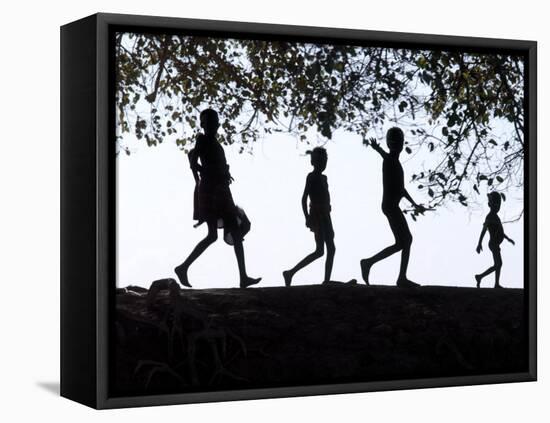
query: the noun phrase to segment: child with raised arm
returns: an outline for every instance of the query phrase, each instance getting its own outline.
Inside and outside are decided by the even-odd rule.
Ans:
[[[397,287],[415,287],[419,285],[407,279],[407,271],[410,253],[410,249],[413,238],[404,215],[399,206],[400,201],[404,197],[419,211],[426,210],[423,206],[416,204],[404,186],[404,173],[399,158],[404,145],[404,135],[401,129],[394,127],[387,131],[386,140],[389,152],[384,151],[374,138],[370,138],[370,146],[380,154],[383,160],[383,189],[382,210],[387,218],[395,239],[395,243],[369,258],[360,261],[362,277],[366,284],[369,285],[369,272],[373,265],[395,253],[401,251],[401,263],[397,283]]]
[[[327,178],[323,173],[326,167],[328,159],[327,153],[324,148],[318,147],[307,153],[311,155],[311,163],[313,167],[313,171],[307,175],[305,187],[302,198],[302,207],[305,218],[305,225],[314,233],[316,246],[315,251],[307,256],[303,259],[291,269],[283,272],[283,276],[286,286],[290,286],[293,278],[297,272],[324,255],[324,246],[326,245],[327,253],[327,257],[325,265],[325,273],[323,283],[330,283],[335,252],[334,233],[330,212],[331,212],[330,196],[328,186]],[[308,198],[310,203],[308,208]]]
[[[501,197],[499,193],[495,192],[488,193],[488,203],[490,210],[484,223],[476,250],[478,254],[482,251],[482,242],[486,232],[488,231],[490,236],[488,246],[493,256],[494,264],[483,273],[475,275],[476,285],[479,288],[483,278],[489,275],[490,273],[495,272],[495,288],[503,288],[500,284],[500,276],[502,264],[502,260],[500,246],[504,239],[508,240],[513,245],[515,245],[514,241],[505,234],[503,228],[502,224],[498,215],[501,205]]]

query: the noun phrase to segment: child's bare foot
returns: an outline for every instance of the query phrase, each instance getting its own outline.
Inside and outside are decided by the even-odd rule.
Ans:
[[[187,273],[187,269],[184,269],[182,265],[178,266],[177,266],[174,270],[178,278],[180,283],[184,286],[188,287],[192,287],[188,280]]]
[[[362,277],[367,286],[368,284],[369,286],[369,274],[372,263],[367,259],[362,259],[360,262],[361,271]]]
[[[480,288],[481,281],[482,279],[481,275],[475,275],[476,283],[476,287],[479,288]]]
[[[347,282],[346,283],[346,284],[351,285],[355,285],[357,284],[357,280],[356,279],[352,279]]]
[[[494,288],[501,289],[505,288],[503,286],[499,284],[495,284],[495,287]]]
[[[290,271],[283,271],[282,274],[284,279],[285,285],[285,286],[289,287],[291,284],[292,279],[292,275]]]
[[[420,285],[407,279],[408,278],[401,278],[397,280],[397,287],[402,288],[415,288],[420,286]]]
[[[246,288],[256,284],[260,282],[262,278],[255,278],[247,277],[243,279],[241,279],[240,286],[242,288]]]

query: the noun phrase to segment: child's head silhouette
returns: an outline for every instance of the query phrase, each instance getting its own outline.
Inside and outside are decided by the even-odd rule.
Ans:
[[[402,151],[404,143],[404,135],[402,129],[395,127],[391,127],[387,132],[386,139],[387,145],[391,153],[392,152],[399,153]]]
[[[497,192],[492,192],[488,194],[487,193],[488,200],[488,204],[491,210],[492,211],[497,212],[500,210],[501,204],[502,199],[500,194]]]
[[[203,110],[200,114],[200,124],[204,131],[208,135],[212,135],[216,133],[219,127],[219,120],[218,115],[216,111],[210,108]]]
[[[322,172],[326,167],[328,159],[327,152],[325,148],[317,147],[312,150],[309,150],[305,153],[311,155],[311,163],[314,168]]]

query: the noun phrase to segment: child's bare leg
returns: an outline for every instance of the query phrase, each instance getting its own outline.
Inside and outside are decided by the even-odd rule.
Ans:
[[[491,266],[491,267],[487,269],[487,270],[482,273],[478,275],[481,280],[490,274],[495,271],[495,266]]]
[[[396,253],[402,249],[397,243],[385,248],[375,255],[367,259],[362,259],[360,262],[362,277],[365,283],[369,286],[369,275],[371,267],[376,263]]]
[[[396,243],[400,246],[402,250],[399,275],[398,274],[397,287],[408,288],[420,286],[416,283],[411,281],[407,278],[407,271],[409,262],[411,245],[413,239],[405,217],[399,208],[396,211],[389,216],[390,224],[396,240]]]
[[[480,274],[475,275],[475,277],[477,284],[478,289],[483,278],[484,278],[490,274],[495,271],[495,266],[491,266],[491,267],[487,269],[487,270]]]
[[[410,248],[412,241],[412,237],[405,217],[397,205],[395,208],[391,207],[384,211],[395,239],[395,244],[381,251],[374,256],[368,259],[361,260],[361,266],[362,276],[366,284],[370,284],[368,280],[370,269],[374,264],[386,258],[399,251],[402,251],[400,270],[397,285],[403,287],[407,287],[418,286],[413,282],[409,281],[406,276],[410,254]]]
[[[247,277],[246,272],[246,267],[244,255],[244,248],[241,240],[235,240],[234,245],[234,249],[237,261],[239,272],[240,279],[242,280]]]
[[[482,278],[481,274],[477,274],[475,275],[476,283],[476,287],[479,288],[480,288],[481,283],[482,279]]]
[[[321,239],[316,234],[316,250],[312,253],[308,255],[297,264],[291,269],[283,272],[283,277],[285,281],[285,286],[290,286],[293,277],[297,272],[305,267],[314,261],[323,256],[324,252],[323,243]]]
[[[261,278],[252,278],[247,275],[246,268],[245,260],[243,243],[240,238],[236,238],[234,244],[234,249],[237,260],[239,270],[240,280],[240,287],[245,288],[260,282]]]
[[[409,245],[404,246],[402,252],[401,260],[400,271],[397,282],[397,286],[401,288],[411,288],[418,287],[419,284],[409,280],[406,275],[410,254],[410,243]]]
[[[482,280],[482,279],[494,272],[495,272],[495,287],[500,289],[500,273],[502,265],[502,260],[501,256],[500,249],[491,250],[493,255],[494,265],[489,268],[481,274],[475,275],[475,277],[477,284],[478,289]]]
[[[288,275],[290,275],[290,279],[300,270],[302,269],[324,255],[323,247],[322,246],[317,248],[314,252],[308,255],[303,259],[293,268],[284,273]]]
[[[407,278],[406,274],[407,274],[408,265],[410,256],[410,250],[412,239],[410,239],[406,241],[404,246],[403,246],[401,258],[400,269],[398,280],[406,280]]]
[[[327,252],[327,257],[325,265],[325,275],[324,282],[328,282],[330,281],[333,265],[335,253],[335,245],[333,240],[331,239],[326,242]]]
[[[492,251],[494,260],[495,282],[495,288],[501,288],[500,281],[500,272],[501,274],[502,261],[500,249],[496,249]]]
[[[400,267],[400,271],[397,282],[397,286],[403,288],[412,288],[420,286],[419,284],[409,280],[406,275],[409,261],[410,253],[410,249],[412,238],[404,240],[405,243],[403,247]]]
[[[174,269],[175,272],[181,284],[188,287],[191,287],[191,284],[189,283],[187,273],[190,266],[207,248],[217,240],[217,226],[215,221],[207,221],[208,233],[206,237],[200,241],[192,251],[185,261]]]
[[[291,285],[293,275],[290,270],[286,270],[288,271],[283,271],[282,273],[285,284],[287,287]]]

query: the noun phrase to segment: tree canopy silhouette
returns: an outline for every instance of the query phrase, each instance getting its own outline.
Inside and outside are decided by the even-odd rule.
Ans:
[[[396,122],[407,130],[405,150],[407,154],[428,153],[424,168],[412,175],[418,189],[427,193],[433,208],[451,199],[465,205],[490,189],[504,194],[509,188],[523,186],[524,136],[524,57],[504,54],[463,53],[455,51],[423,50],[186,36],[118,33],[116,37],[116,98],[118,151],[132,152],[123,142],[124,133],[131,133],[151,147],[171,138],[185,151],[193,145],[198,128],[197,117],[202,108],[213,107],[223,116],[219,137],[224,144],[238,143],[244,152],[263,134],[284,131],[306,143],[313,136],[331,140],[336,129],[356,134],[366,143],[373,130],[388,122]]]

